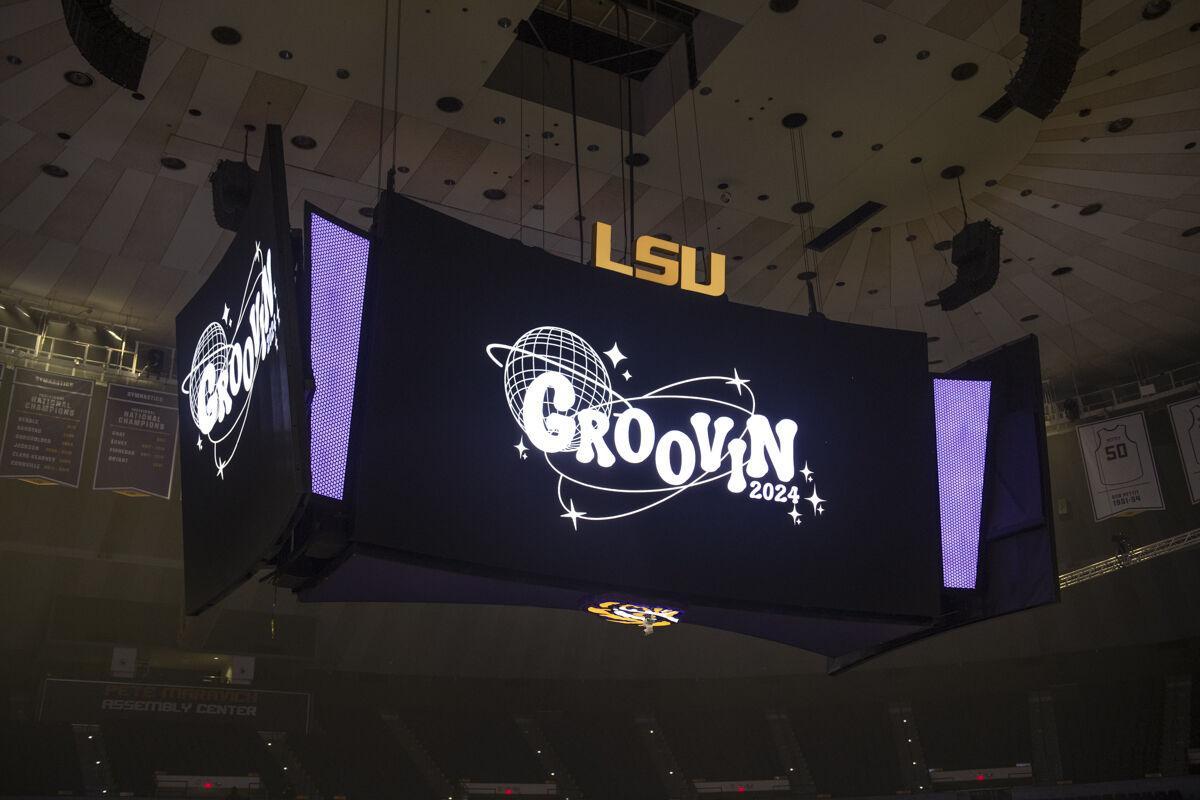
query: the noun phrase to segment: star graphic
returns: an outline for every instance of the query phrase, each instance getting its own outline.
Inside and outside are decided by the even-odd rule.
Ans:
[[[795,503],[793,503],[793,506],[790,512],[788,512],[788,516],[792,518],[794,525],[801,525],[801,513],[797,509]]]
[[[526,452],[529,448],[523,443],[523,436],[516,445],[513,445],[519,454],[519,458],[523,460],[527,458]]]
[[[804,468],[798,472],[805,476],[806,482],[812,482],[812,475],[815,474],[812,470],[810,470],[806,461],[804,467]]]
[[[223,472],[226,462],[218,460],[217,465],[217,470],[218,476],[223,480],[224,476]]]
[[[815,485],[812,495],[805,499],[812,504],[814,511],[820,514],[823,510],[820,506],[821,503],[825,502],[825,499],[819,497]]]
[[[726,381],[726,385],[731,385],[736,387],[739,395],[740,396],[742,392],[742,388],[749,385],[750,380],[742,379],[735,368],[733,378]]]
[[[632,377],[631,373],[627,370],[626,370],[622,373],[622,377],[627,381]]]
[[[614,345],[607,351],[604,354],[610,358],[614,367],[621,361],[627,357],[620,351],[618,344],[614,342]]]
[[[202,438],[199,434],[197,440],[196,445],[198,450],[202,450],[203,445],[202,444]]]
[[[229,316],[229,308],[227,304],[224,304],[222,315],[222,318],[226,325],[230,325],[231,323]]]
[[[586,516],[586,512],[580,512],[575,509],[572,498],[569,502],[569,508],[568,512],[559,516],[569,519],[572,523],[573,529],[577,530],[577,520]]]

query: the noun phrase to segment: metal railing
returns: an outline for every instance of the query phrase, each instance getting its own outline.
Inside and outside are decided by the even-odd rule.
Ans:
[[[1132,381],[1064,398],[1053,398],[1047,387],[1044,411],[1048,433],[1057,433],[1073,427],[1076,421],[1068,416],[1065,405],[1072,400],[1078,407],[1078,420],[1102,416],[1114,410],[1119,410],[1147,403],[1200,386],[1200,361],[1162,372],[1144,380]]]
[[[33,332],[17,327],[0,324],[0,357],[7,356],[12,366],[51,369],[76,377],[92,378],[103,385],[113,379],[156,386],[175,383],[175,348],[137,340],[132,345],[126,340],[105,345],[53,336],[44,332]],[[151,350],[162,353],[157,369],[150,362]]]

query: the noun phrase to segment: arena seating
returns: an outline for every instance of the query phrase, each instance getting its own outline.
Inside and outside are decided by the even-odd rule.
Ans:
[[[545,781],[547,777],[511,716],[495,714],[418,714],[401,714],[406,723],[450,780],[466,779],[486,781],[533,783]]]
[[[101,728],[114,782],[119,792],[130,792],[142,796],[155,796],[155,772],[185,775],[241,776],[258,775],[265,789],[273,796],[279,796],[287,785],[283,774],[255,731],[226,725],[183,723],[153,723],[121,720],[105,723]]]
[[[890,721],[884,703],[860,703],[788,709],[801,749],[806,755],[816,788],[819,793],[841,796],[863,796],[893,794],[901,783],[895,745],[891,736]]]
[[[0,793],[11,795],[49,795],[82,793],[83,785],[72,731],[68,724],[47,724],[39,725],[17,722],[0,722]]]
[[[1161,683],[1131,681],[1119,684],[1066,686],[1055,690],[1055,703],[1063,765],[1064,777],[1079,783],[1140,777],[1159,772],[1163,705]]]
[[[639,739],[632,717],[620,715],[586,714],[556,714],[544,714],[539,717],[550,743],[570,770],[573,777],[587,798],[621,798],[625,800],[665,800],[666,795],[647,750]]]
[[[317,732],[306,734],[290,734],[287,740],[300,762],[326,798],[341,796],[354,799],[379,797],[432,798],[432,793],[422,775],[405,755],[382,719],[373,710],[348,708],[344,709],[324,708],[319,711]]]
[[[930,768],[952,770],[1007,766],[1033,762],[1027,694],[1018,692],[979,694],[945,700],[917,702],[912,707],[926,762]],[[987,720],[987,725],[980,725],[980,720]]]
[[[779,763],[764,713],[710,712],[683,714],[663,714],[656,717],[664,731],[676,759],[684,773],[695,779],[720,780],[746,780],[782,776],[788,771]]]

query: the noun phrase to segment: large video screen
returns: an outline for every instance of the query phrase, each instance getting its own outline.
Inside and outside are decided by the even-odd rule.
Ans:
[[[682,599],[726,607],[885,620],[928,620],[939,612],[942,575],[934,404],[924,334],[866,327],[769,311],[567,260],[473,227],[400,198],[389,198],[376,213],[347,494],[353,509],[354,541],[427,566],[545,584]]]
[[[305,491],[307,467],[299,432],[303,428],[298,323],[280,129],[269,125],[258,172],[239,232],[211,275],[176,318],[179,371],[179,394],[186,609],[195,614],[248,577],[271,547],[288,529]]]

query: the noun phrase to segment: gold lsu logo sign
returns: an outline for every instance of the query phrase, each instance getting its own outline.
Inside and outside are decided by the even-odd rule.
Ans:
[[[680,611],[658,607],[652,607],[618,601],[608,600],[588,607],[587,611],[610,622],[629,625],[641,625],[651,627],[664,627],[679,623]]]
[[[623,264],[613,259],[611,246],[612,226],[602,222],[594,222],[593,227],[593,264],[598,267],[668,286],[678,285],[684,290],[711,296],[721,296],[725,293],[726,277],[725,256],[710,252],[707,282],[700,283],[696,248],[647,235],[638,236],[635,248],[635,265]]]

